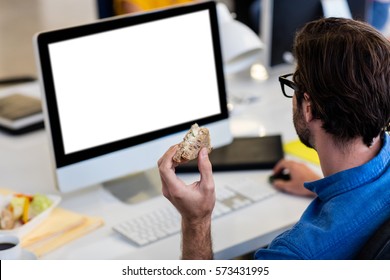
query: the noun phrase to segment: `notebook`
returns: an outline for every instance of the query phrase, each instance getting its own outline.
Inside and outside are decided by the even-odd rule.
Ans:
[[[41,101],[37,98],[30,96],[18,93],[14,93],[9,95],[0,97],[0,129],[1,129],[13,134],[19,134],[31,131],[43,127],[43,117],[41,105]]]

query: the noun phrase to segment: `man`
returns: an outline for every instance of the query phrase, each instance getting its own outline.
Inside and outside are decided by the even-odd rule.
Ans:
[[[390,43],[378,31],[364,23],[346,19],[328,18],[309,23],[297,34],[294,44],[294,51],[297,63],[294,75],[284,75],[279,78],[285,95],[293,98],[293,121],[298,135],[303,143],[315,149],[318,153],[324,178],[318,180],[317,176],[307,170],[305,166],[289,161],[280,161],[273,171],[278,172],[283,169],[289,169],[292,180],[283,184],[276,182],[277,187],[293,193],[306,195],[312,192],[317,196],[306,210],[296,225],[273,240],[267,249],[259,249],[254,256],[258,259],[352,259],[377,228],[390,217],[390,137],[385,131],[389,129],[390,114]],[[209,259],[213,257],[210,231],[211,223],[211,215],[215,200],[212,167],[205,149],[200,151],[198,161],[200,180],[187,187],[175,174],[175,165],[171,159],[178,146],[172,146],[158,162],[164,194],[175,206],[182,215],[183,259]],[[287,87],[294,90],[292,96],[287,93]],[[306,181],[304,190],[301,181]]]

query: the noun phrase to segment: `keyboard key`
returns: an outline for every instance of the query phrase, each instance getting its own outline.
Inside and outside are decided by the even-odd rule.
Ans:
[[[272,187],[272,186],[265,184],[256,184],[255,180],[249,179],[245,179],[243,180],[237,181],[232,184],[230,184],[226,187],[228,188],[234,192],[235,192],[245,197],[254,201],[259,201],[273,195],[277,193],[277,190]]]

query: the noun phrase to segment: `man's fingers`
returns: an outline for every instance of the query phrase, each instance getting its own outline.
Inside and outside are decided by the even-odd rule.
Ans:
[[[282,159],[274,166],[273,170],[274,174],[276,174],[282,172],[283,169],[287,168],[288,163],[289,162],[284,159]]]
[[[285,192],[289,192],[289,191],[291,187],[289,182],[284,180],[277,179],[273,181],[273,186],[279,190]]]
[[[158,164],[159,172],[162,184],[162,191],[164,196],[168,198],[170,195],[170,191],[168,187],[169,186],[175,186],[178,180],[175,173],[174,169],[176,165],[177,164],[173,161],[173,157],[176,152],[178,145],[175,145],[170,147],[162,157],[158,160]]]
[[[165,153],[158,161],[158,165],[160,168],[160,165],[170,163],[172,163],[173,159],[172,159],[174,155],[176,152],[178,145],[174,145],[170,147]]]

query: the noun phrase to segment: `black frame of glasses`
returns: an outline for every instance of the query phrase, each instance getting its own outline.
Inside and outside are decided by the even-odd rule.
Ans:
[[[284,87],[285,85],[293,89],[295,91],[293,92],[298,92],[298,88],[296,84],[291,80],[287,79],[289,77],[295,75],[292,73],[288,73],[290,74],[287,74],[279,76],[279,80],[283,94],[285,97],[289,98],[293,98],[293,95],[290,95],[286,93]]]

